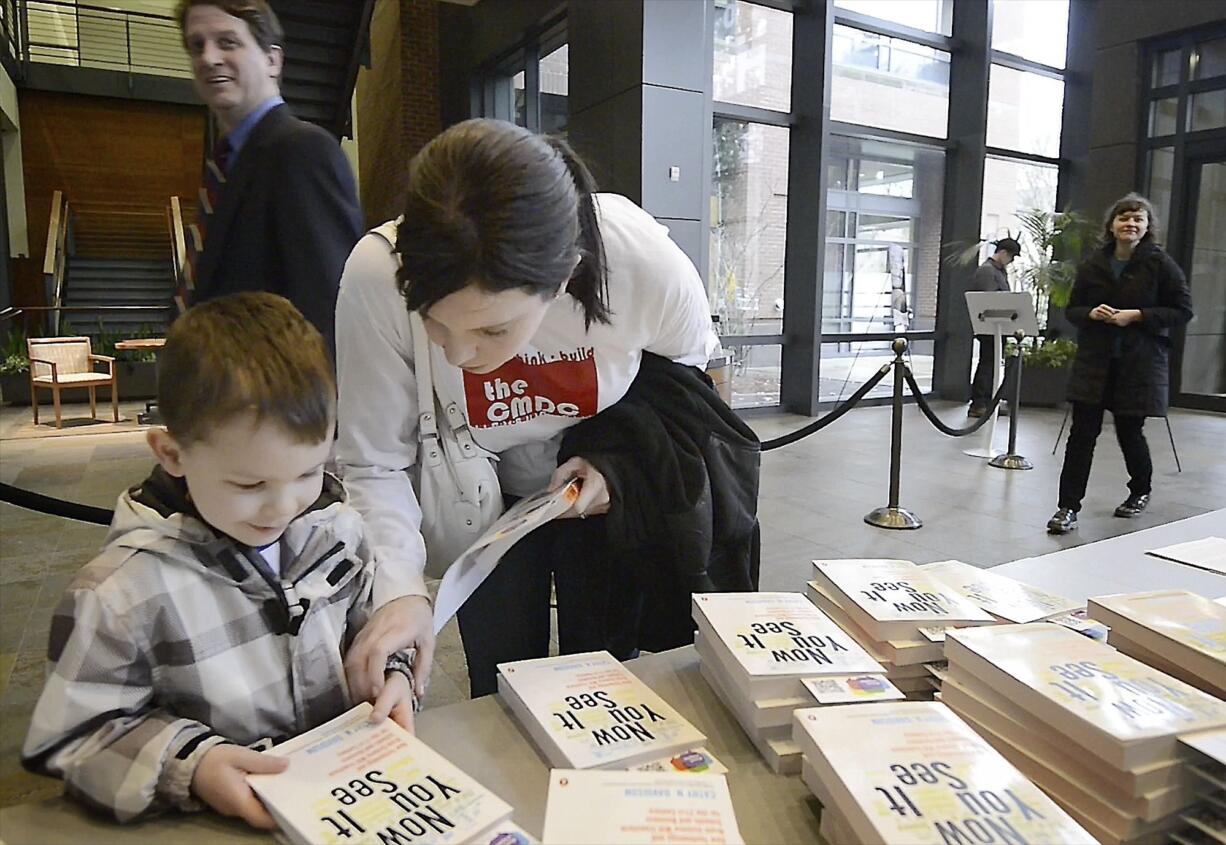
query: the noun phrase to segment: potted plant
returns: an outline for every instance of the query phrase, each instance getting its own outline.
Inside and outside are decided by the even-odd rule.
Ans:
[[[7,404],[29,404],[29,361],[27,356],[25,331],[14,325],[9,331],[4,343],[0,350],[0,401]]]
[[[1058,337],[1045,339],[1025,338],[1022,347],[1022,361],[1023,371],[1021,387],[1021,404],[1029,406],[1057,406],[1065,400],[1065,389],[1077,347],[1075,342],[1067,338]],[[1014,342],[1010,341],[1007,355],[1013,353]]]
[[[127,339],[155,337],[164,334],[165,330],[143,325],[130,332],[108,332],[99,319],[97,332],[91,336],[91,346],[94,353],[114,357],[120,399],[125,401],[155,398],[157,389],[156,378],[156,355],[147,350],[117,350],[115,344]],[[100,401],[104,395],[109,402],[109,387],[99,393]]]

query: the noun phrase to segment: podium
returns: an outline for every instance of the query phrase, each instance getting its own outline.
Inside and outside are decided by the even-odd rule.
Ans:
[[[1030,294],[1017,292],[998,292],[970,291],[965,294],[974,335],[991,335],[993,339],[993,368],[992,397],[998,392],[1003,381],[1003,338],[1006,334],[1012,337],[1019,329],[1027,336],[1036,336],[1039,332],[1036,315]],[[983,426],[979,445],[963,450],[965,454],[975,457],[990,459],[1003,454],[1003,450],[996,449],[994,445],[996,426],[999,414],[999,404],[993,410],[991,420]]]

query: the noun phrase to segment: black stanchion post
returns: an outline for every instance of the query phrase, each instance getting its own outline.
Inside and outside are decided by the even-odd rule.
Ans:
[[[876,527],[899,530],[918,529],[923,523],[914,513],[899,507],[901,459],[903,396],[905,376],[903,354],[908,346],[905,338],[897,338],[893,344],[895,357],[892,365],[894,369],[894,390],[892,406],[892,418],[889,501],[886,507],[875,509],[863,518],[865,522]]]
[[[1008,452],[993,458],[988,462],[990,466],[1003,469],[1016,470],[1033,470],[1033,464],[1017,453],[1016,442],[1020,413],[1020,392],[1022,372],[1022,341],[1025,336],[1024,331],[1018,330],[1015,334],[1014,369],[1014,380],[1012,389]]]

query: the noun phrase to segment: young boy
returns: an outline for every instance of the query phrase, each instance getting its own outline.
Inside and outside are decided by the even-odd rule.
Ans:
[[[335,387],[326,346],[318,333],[286,299],[267,293],[240,293],[199,305],[173,324],[159,359],[159,405],[167,427],[151,429],[147,438],[159,464],[149,478],[120,497],[104,550],[76,576],[52,619],[49,648],[50,672],[23,750],[23,763],[32,770],[65,778],[69,795],[124,822],[165,808],[200,809],[201,803],[265,829],[276,825],[245,782],[246,772],[280,772],[286,761],[254,750],[317,726],[352,706],[342,656],[372,610],[373,564],[358,513],[348,506],[340,482],[324,472],[334,431]],[[411,728],[414,698],[405,655],[393,654],[376,701],[376,719],[388,715]]]

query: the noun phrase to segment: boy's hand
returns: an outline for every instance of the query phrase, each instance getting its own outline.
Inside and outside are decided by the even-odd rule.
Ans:
[[[373,702],[373,710],[370,716],[370,722],[378,722],[389,716],[399,725],[410,733],[414,732],[414,713],[415,699],[408,679],[398,671],[388,672],[382,690]]]
[[[1116,309],[1105,304],[1100,304],[1090,311],[1088,315],[1090,319],[1106,322],[1111,322],[1113,317],[1116,313]]]
[[[202,801],[224,816],[239,817],[255,828],[275,830],[278,826],[246,781],[245,774],[275,774],[284,771],[290,762],[285,758],[258,752],[246,747],[229,744],[220,744],[205,752],[193,774],[191,790]]]
[[[384,687],[385,671],[388,659],[394,652],[410,649],[415,649],[412,668],[418,698],[423,698],[431,669],[435,642],[433,623],[433,612],[428,599],[422,596],[405,596],[389,602],[377,610],[359,632],[344,659],[346,679],[354,701],[375,701]]]

